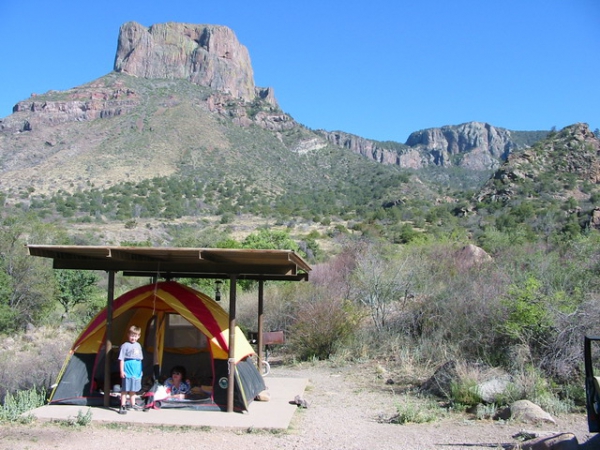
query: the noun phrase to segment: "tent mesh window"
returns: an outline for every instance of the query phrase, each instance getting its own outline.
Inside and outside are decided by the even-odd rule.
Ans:
[[[208,341],[205,335],[199,330],[193,326],[190,322],[180,315],[176,314],[169,314],[167,318],[168,322],[165,335],[165,346],[167,349],[172,348],[183,348],[192,347],[198,349],[208,350]]]

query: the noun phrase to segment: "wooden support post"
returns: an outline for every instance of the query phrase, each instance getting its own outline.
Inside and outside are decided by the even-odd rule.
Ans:
[[[107,311],[105,345],[105,356],[104,379],[104,406],[106,407],[110,406],[110,393],[112,388],[111,383],[111,358],[112,342],[111,340],[112,330],[113,308],[115,271],[108,271]]]
[[[236,317],[236,289],[237,275],[231,275],[230,278],[229,326],[229,339],[228,362],[228,376],[227,399],[227,412],[233,412],[234,410],[235,373],[236,369],[235,362],[235,339]]]
[[[263,331],[264,311],[264,280],[260,279],[258,287],[258,334],[257,338],[258,354],[258,365],[257,369],[262,375],[263,371],[262,368],[263,364],[264,352]]]

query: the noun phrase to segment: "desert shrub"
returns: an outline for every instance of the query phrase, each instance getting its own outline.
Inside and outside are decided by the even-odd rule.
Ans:
[[[66,423],[70,426],[75,427],[84,427],[90,425],[92,421],[92,413],[91,408],[88,407],[85,413],[81,409],[77,411],[77,416],[73,417],[69,417]]]
[[[402,403],[397,406],[397,413],[393,416],[389,418],[380,418],[380,422],[399,424],[401,425],[411,423],[426,423],[438,420],[445,415],[444,411],[434,402],[430,400],[418,399],[411,398],[407,395]]]
[[[540,360],[540,366],[550,375],[559,382],[568,386],[574,380],[579,380],[582,387],[581,379],[583,360],[583,339],[585,335],[595,336],[600,334],[600,324],[598,320],[600,316],[600,299],[595,295],[590,295],[590,299],[577,306],[576,310],[572,312],[557,312],[556,321],[556,331],[546,343],[545,351]]]
[[[552,414],[561,414],[572,412],[575,408],[575,403],[573,399],[569,397],[560,397],[555,386],[541,370],[529,364],[519,370],[515,370],[512,374],[512,380],[503,394],[499,395],[497,400],[498,404],[508,405],[518,400],[526,399],[538,405],[543,409]]]
[[[288,282],[286,283],[265,283],[264,292],[264,308],[263,325],[264,331],[275,331],[282,330],[288,332],[297,315],[297,309],[302,302],[310,287],[307,283]],[[238,297],[237,312],[237,316],[238,324],[244,329],[250,331],[256,331],[258,326],[258,295],[257,288],[241,292]]]
[[[23,421],[28,422],[34,419],[30,416],[21,416],[25,413],[45,404],[46,393],[45,389],[36,389],[34,386],[33,388],[16,392],[14,395],[9,392],[5,394],[0,411],[0,423],[7,422]]]
[[[106,294],[97,291],[88,298],[86,302],[75,306],[72,310],[68,317],[68,319],[76,328],[81,329],[86,326],[99,311],[106,307]]]
[[[499,251],[490,262],[469,267],[456,259],[456,244],[439,242],[410,247],[413,278],[411,293],[414,297],[404,310],[391,317],[390,328],[407,339],[407,344],[420,349],[424,362],[437,359],[440,363],[450,356],[460,360],[481,361],[493,366],[500,365],[511,372],[513,348],[527,345],[527,352],[520,351],[527,361],[548,376],[565,383],[580,372],[582,357],[581,342],[585,333],[600,333],[597,317],[600,313],[600,300],[595,293],[599,291],[596,275],[598,256],[597,237],[590,236],[557,248],[543,243],[497,247]]]
[[[7,332],[12,332],[16,331],[19,325],[18,317],[19,313],[8,305],[0,304],[0,330]],[[1,272],[0,275],[1,278]]]
[[[506,309],[506,320],[498,324],[498,331],[517,343],[528,346],[530,351],[539,352],[553,325],[553,316],[548,303],[548,299],[540,292],[541,286],[535,278],[529,278],[523,286],[511,286],[507,295],[501,302]]]
[[[96,285],[100,278],[93,272],[81,270],[55,270],[53,273],[56,281],[57,291],[56,296],[58,301],[63,307],[66,315],[68,315],[76,305],[87,303],[96,289]]]
[[[4,217],[0,220],[0,325],[6,326],[0,329],[0,333],[13,332],[24,329],[30,323],[37,324],[44,320],[48,313],[54,306],[52,283],[52,268],[41,258],[32,258],[27,253],[26,242],[34,242],[42,244],[47,242],[62,243],[65,238],[61,231],[50,225],[39,222],[32,214],[18,214]]]
[[[337,349],[347,344],[355,334],[360,317],[358,313],[351,303],[337,297],[321,297],[319,289],[315,288],[310,298],[298,306],[294,323],[290,326],[289,342],[297,357],[303,361],[311,358],[326,359],[335,353]]]
[[[269,230],[264,228],[247,236],[242,243],[242,247],[248,249],[285,249],[298,251],[298,244],[290,238],[289,233],[285,231],[275,230]]]
[[[459,380],[451,383],[450,390],[450,400],[456,404],[468,406],[473,406],[481,403],[482,399],[479,393],[477,381],[474,379],[466,378],[462,378]]]
[[[394,330],[411,338],[414,345],[420,347],[428,354],[427,359],[437,359],[439,363],[451,357],[461,360],[484,361],[493,365],[494,354],[497,350],[497,336],[492,332],[499,313],[498,298],[504,293],[506,282],[505,273],[492,263],[483,263],[470,266],[456,257],[458,248],[453,244],[439,244],[415,248],[413,252],[418,253],[409,258],[413,266],[413,285],[411,293],[413,298],[402,313],[395,316],[393,326]]]

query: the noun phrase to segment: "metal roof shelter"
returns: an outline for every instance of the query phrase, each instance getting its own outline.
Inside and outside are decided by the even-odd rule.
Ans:
[[[112,302],[114,298],[114,277],[116,272],[123,272],[123,276],[134,276],[169,279],[182,278],[209,278],[219,280],[230,279],[229,324],[229,359],[234,358],[234,335],[236,324],[236,283],[238,279],[255,280],[259,282],[258,297],[258,331],[259,369],[263,358],[263,303],[264,281],[270,280],[289,281],[298,281],[307,280],[311,268],[302,257],[290,250],[222,249],[206,248],[130,247],[108,246],[81,246],[27,245],[28,253],[33,256],[52,258],[54,269],[99,270],[108,271],[109,277],[107,303],[107,335],[105,349],[107,356],[111,349],[110,334],[112,318]],[[227,404],[227,412],[233,412],[235,364],[229,374]],[[105,367],[105,406],[108,406],[110,388],[108,356]]]

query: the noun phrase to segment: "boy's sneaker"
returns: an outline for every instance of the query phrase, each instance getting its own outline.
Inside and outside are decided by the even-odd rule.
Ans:
[[[141,410],[145,409],[143,407],[136,404],[135,404],[131,406],[131,409],[136,410]]]
[[[127,410],[126,410],[125,406],[121,406],[119,410],[119,414],[127,414]]]

